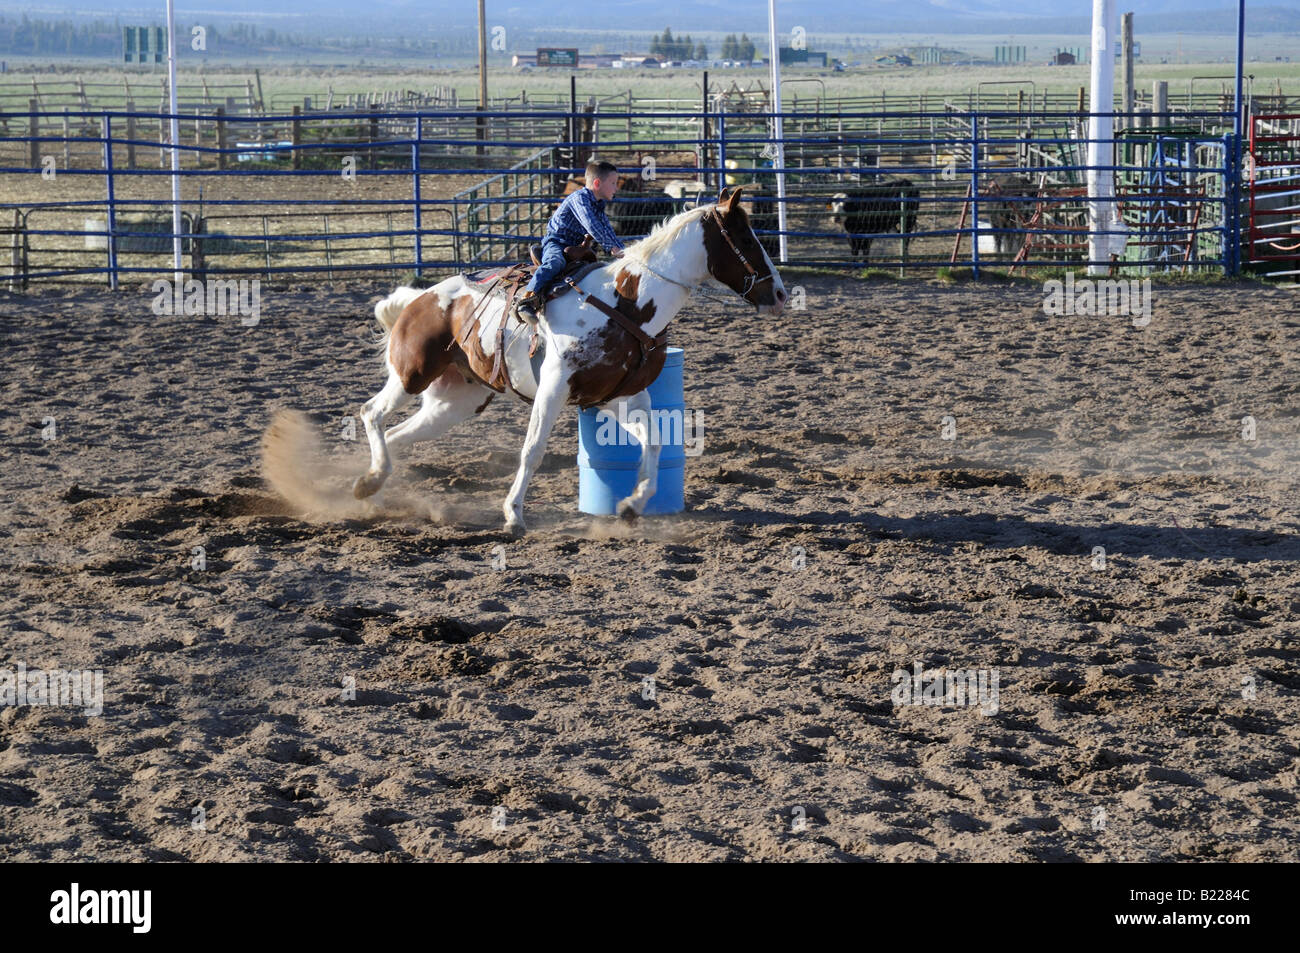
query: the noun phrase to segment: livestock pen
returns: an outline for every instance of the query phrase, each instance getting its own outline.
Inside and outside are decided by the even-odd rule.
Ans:
[[[1251,264],[1251,184],[1231,133],[1233,115],[1210,97],[1117,113],[1111,168],[1129,241],[1124,253],[1102,262],[1087,261],[1087,105],[1030,89],[948,98],[801,100],[798,111],[783,111],[785,168],[774,168],[773,115],[761,94],[714,93],[692,108],[677,100],[641,110],[639,100],[519,102],[494,110],[402,108],[393,104],[270,113],[182,112],[181,127],[196,129],[195,140],[179,142],[186,270],[201,275],[436,273],[519,259],[586,158],[597,151],[626,169],[628,185],[610,212],[627,238],[642,236],[660,219],[732,184],[743,184],[758,234],[773,255],[781,233],[775,177],[784,173],[787,265],[898,270],[1057,268],[1099,264],[1121,272],[1207,269],[1232,272]],[[106,282],[169,273],[171,241],[167,113],[126,109],[8,109],[0,117],[0,221],[9,240],[9,281],[14,286],[49,280]],[[1273,147],[1270,161],[1283,168],[1300,144],[1292,137]]]

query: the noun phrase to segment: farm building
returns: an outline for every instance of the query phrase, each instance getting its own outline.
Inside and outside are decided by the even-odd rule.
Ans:
[[[780,61],[781,65],[810,65],[824,67],[828,65],[828,55],[824,52],[820,52],[804,49],[797,49],[786,47],[782,47],[779,52]],[[765,64],[770,60],[764,60]]]

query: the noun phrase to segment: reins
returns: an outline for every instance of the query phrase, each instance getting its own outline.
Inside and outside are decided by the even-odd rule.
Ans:
[[[735,303],[735,293],[723,294],[713,290],[704,284],[688,285],[660,273],[651,268],[643,262],[637,261],[636,264],[644,271],[654,277],[682,288],[692,295],[697,294],[705,298],[730,305]]]

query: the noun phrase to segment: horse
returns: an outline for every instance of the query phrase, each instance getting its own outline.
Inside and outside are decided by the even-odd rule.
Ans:
[[[370,469],[355,481],[352,494],[362,500],[378,492],[392,472],[390,449],[441,436],[460,422],[483,412],[495,395],[508,389],[532,410],[517,472],[503,505],[506,532],[515,537],[524,535],[523,501],[560,411],[566,404],[614,409],[619,425],[643,447],[634,491],[615,506],[619,517],[633,522],[656,492],[659,446],[649,438],[650,402],[646,389],[662,369],[666,352],[666,328],[698,286],[712,278],[766,314],[780,315],[788,296],[778,271],[756,238],[736,188],[722,190],[716,202],[679,213],[627,248],[625,255],[582,276],[574,292],[550,300],[539,319],[538,338],[544,348],[539,367],[532,362],[524,326],[502,300],[458,274],[424,290],[401,286],[374,307],[376,317],[386,330],[381,343],[388,375],[382,390],[365,404],[361,413],[371,452]],[[384,419],[417,395],[424,397],[421,408],[408,420],[386,431]],[[508,334],[496,334],[504,320]]]

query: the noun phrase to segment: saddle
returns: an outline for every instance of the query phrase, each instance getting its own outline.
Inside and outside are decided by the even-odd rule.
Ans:
[[[649,337],[635,321],[631,312],[634,302],[619,295],[616,306],[611,306],[585,292],[577,282],[600,266],[594,250],[594,238],[588,234],[580,245],[565,247],[566,266],[544,297],[545,301],[553,300],[573,290],[585,304],[590,304],[612,319],[636,344],[639,359],[626,370],[621,379],[608,393],[585,406],[596,406],[614,397],[637,392],[652,383],[662,369],[665,360],[667,340],[666,331],[653,338]],[[478,284],[489,284],[482,299],[453,342],[463,348],[478,326],[482,310],[488,300],[505,298],[502,315],[497,330],[492,369],[485,383],[498,392],[509,389],[527,403],[533,402],[514,387],[504,358],[506,324],[514,300],[520,288],[529,281],[541,261],[543,250],[539,243],[529,247],[532,263],[516,263],[503,269],[467,274],[465,279]],[[530,359],[534,358],[540,338],[535,327],[532,332],[528,354]]]
[[[530,261],[512,264],[503,268],[486,269],[465,274],[466,280],[476,284],[490,284],[487,294],[506,295],[512,300],[517,290],[529,281],[541,263],[544,248],[539,242],[529,245]],[[586,235],[582,243],[564,248],[566,266],[543,297],[548,301],[560,296],[569,290],[563,279],[578,272],[585,273],[591,269],[584,267],[598,262],[592,235]]]
[[[465,279],[474,284],[487,285],[482,299],[454,342],[463,348],[478,326],[482,311],[489,300],[504,298],[502,318],[498,326],[492,371],[486,383],[500,393],[507,387],[522,399],[529,400],[514,388],[504,361],[506,322],[519,291],[528,283],[541,263],[543,248],[540,242],[529,246],[530,262],[520,262],[502,268],[466,273]],[[548,290],[541,296],[544,303],[566,294],[572,287],[568,282],[582,277],[599,266],[592,234],[587,234],[582,243],[564,248],[566,266]],[[534,357],[540,340],[537,329],[533,327],[528,352],[530,358]]]

